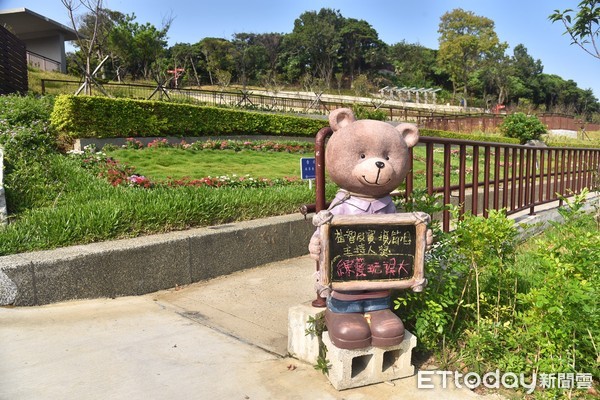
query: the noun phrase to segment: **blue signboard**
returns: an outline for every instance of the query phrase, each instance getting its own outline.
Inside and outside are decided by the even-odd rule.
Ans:
[[[315,164],[315,158],[301,158],[301,179],[306,180],[308,180],[315,179],[316,175]]]

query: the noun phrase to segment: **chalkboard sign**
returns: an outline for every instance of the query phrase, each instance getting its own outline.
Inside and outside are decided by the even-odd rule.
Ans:
[[[426,247],[426,239],[427,225],[430,220],[429,214],[419,212],[409,213],[363,215],[337,215],[328,223],[321,226],[322,254],[321,266],[324,283],[338,290],[371,290],[412,288],[417,291],[425,284],[424,275],[424,255]]]

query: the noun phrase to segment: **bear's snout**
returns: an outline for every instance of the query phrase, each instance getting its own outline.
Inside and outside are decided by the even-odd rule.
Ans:
[[[376,161],[375,164],[377,168],[381,169],[385,167],[385,163],[381,161]]]

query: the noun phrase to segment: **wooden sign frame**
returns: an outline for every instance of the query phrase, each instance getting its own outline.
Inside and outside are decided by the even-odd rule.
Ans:
[[[329,223],[320,226],[322,256],[320,261],[323,283],[330,286],[335,290],[361,290],[412,289],[419,292],[426,283],[424,276],[424,259],[427,243],[427,226],[431,219],[428,214],[421,212],[407,213],[356,215],[335,215]]]

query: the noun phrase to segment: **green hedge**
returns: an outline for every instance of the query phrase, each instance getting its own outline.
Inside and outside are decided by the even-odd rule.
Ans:
[[[61,134],[74,138],[88,138],[178,136],[195,136],[245,134],[262,134],[296,136],[313,136],[323,127],[327,125],[327,121],[301,117],[251,112],[214,107],[198,106],[157,101],[152,101],[83,96],[61,95],[56,98],[54,109],[51,116],[51,122]]]

